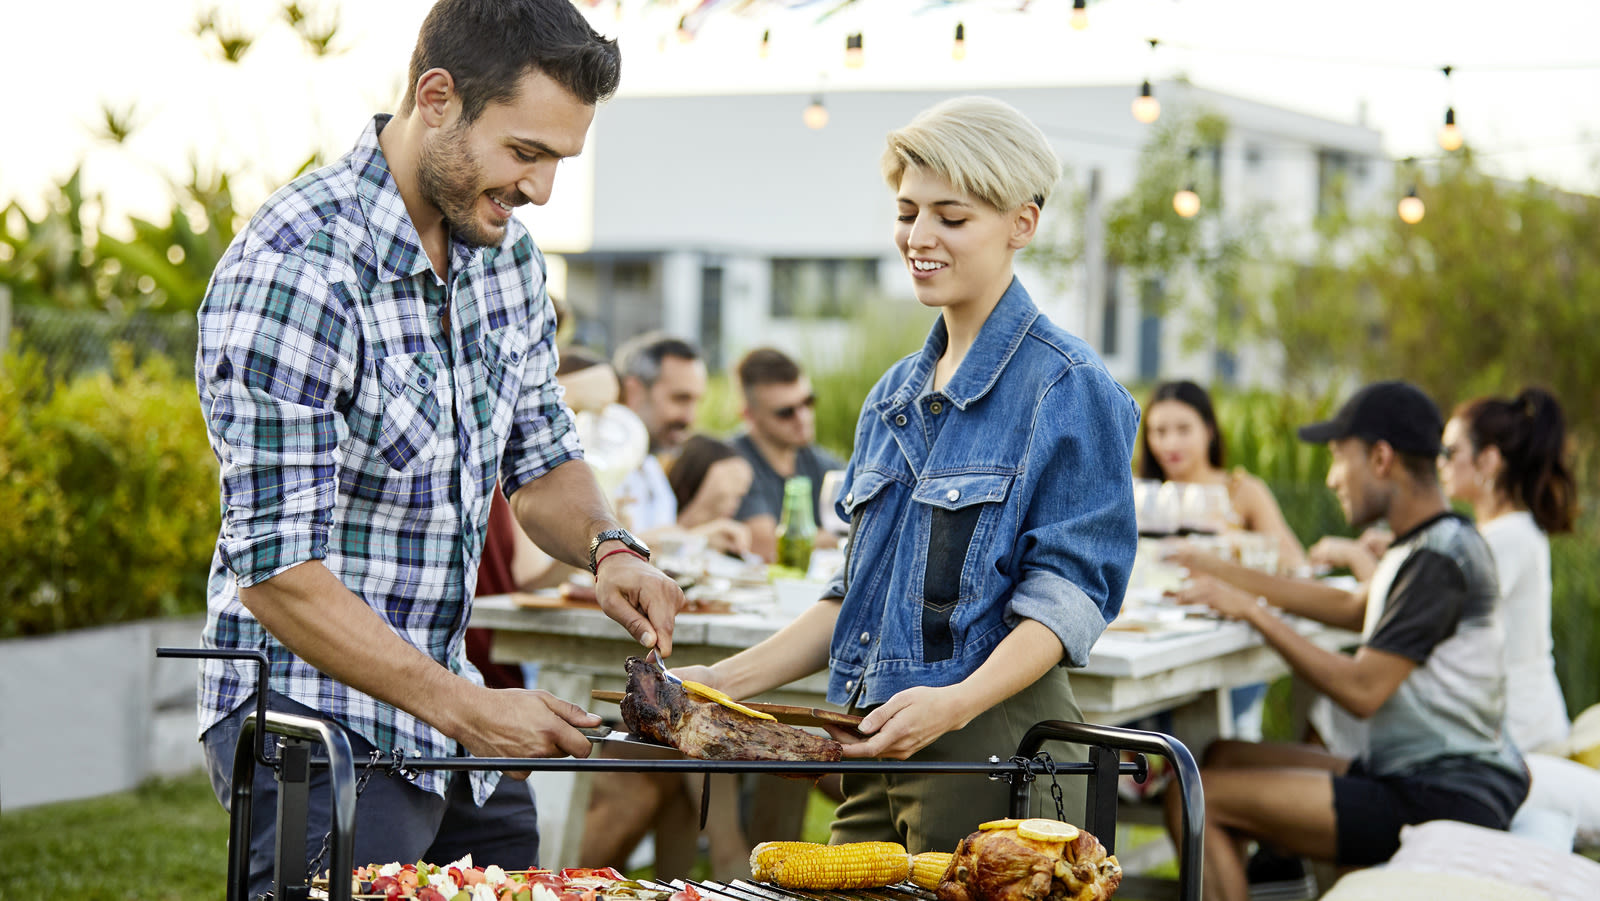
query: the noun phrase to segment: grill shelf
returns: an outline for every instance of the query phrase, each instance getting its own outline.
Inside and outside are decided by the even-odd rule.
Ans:
[[[1158,755],[1170,761],[1181,802],[1178,890],[1184,901],[1201,900],[1203,794],[1195,760],[1183,744],[1166,734],[1108,726],[1056,720],[1037,723],[1026,732],[1012,760],[936,763],[883,760],[826,762],[533,758],[404,758],[406,770],[442,770],[749,773],[821,776],[830,773],[927,773],[983,775],[1011,783],[1011,816],[1027,817],[1031,783],[1040,775],[1088,777],[1083,828],[1100,839],[1109,853],[1115,853],[1117,778],[1123,772],[1143,778],[1146,762],[1121,763],[1119,750]],[[303,881],[310,770],[325,767],[329,770],[331,802],[329,874],[349,874],[353,869],[357,767],[343,728],[328,720],[266,710],[267,678],[264,653],[158,648],[157,657],[210,657],[253,658],[258,661],[258,708],[244,720],[236,746],[232,778],[227,901],[247,901],[253,776],[257,765],[273,768],[279,784],[276,841],[275,901],[306,901],[310,890]],[[716,901],[932,901],[934,895],[908,883],[872,891],[802,892],[739,880],[729,883],[689,882]],[[1088,745],[1089,761],[1046,764],[1035,758],[1045,742],[1056,740]],[[350,879],[330,878],[329,901],[351,901]],[[278,736],[276,757],[265,755],[262,742],[270,735]],[[322,745],[326,757],[312,758],[312,744]]]

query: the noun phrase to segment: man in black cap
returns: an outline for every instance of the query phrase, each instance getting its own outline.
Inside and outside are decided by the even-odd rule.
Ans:
[[[1350,398],[1333,419],[1300,428],[1301,440],[1328,444],[1334,457],[1326,480],[1353,527],[1386,520],[1396,536],[1364,593],[1347,593],[1223,565],[1194,565],[1190,583],[1176,594],[1183,603],[1206,604],[1225,617],[1250,623],[1301,678],[1369,725],[1365,750],[1352,760],[1317,747],[1218,741],[1207,750],[1202,775],[1206,805],[1204,896],[1211,901],[1245,901],[1249,896],[1242,842],[1268,840],[1279,852],[1351,866],[1366,866],[1386,861],[1397,849],[1402,825],[1446,818],[1504,830],[1528,791],[1527,770],[1502,731],[1505,703],[1501,629],[1494,606],[1499,593],[1491,553],[1471,522],[1449,511],[1435,468],[1443,423],[1437,406],[1415,386],[1392,381],[1367,385]],[[1324,650],[1298,633],[1268,604],[1339,627],[1363,632],[1363,641],[1353,655]],[[1178,808],[1169,795],[1168,826],[1177,835]]]

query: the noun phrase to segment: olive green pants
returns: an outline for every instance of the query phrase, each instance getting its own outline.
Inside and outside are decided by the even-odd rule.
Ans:
[[[982,822],[1009,816],[1011,785],[1005,781],[992,781],[981,775],[906,774],[902,775],[848,774],[843,777],[844,800],[837,809],[831,832],[831,843],[879,840],[901,842],[911,852],[954,851],[960,839],[975,831]],[[992,755],[1008,761],[1028,729],[1043,720],[1082,721],[1082,715],[1070,687],[1067,668],[1057,666],[1027,688],[973,719],[965,728],[944,735],[909,759],[924,762],[984,762]],[[1082,823],[1087,784],[1083,775],[1058,777],[1066,815],[1070,822]],[[1031,816],[1057,818],[1049,775],[1042,775],[1030,787]],[[1044,747],[1057,762],[1086,762],[1086,746],[1049,741]]]

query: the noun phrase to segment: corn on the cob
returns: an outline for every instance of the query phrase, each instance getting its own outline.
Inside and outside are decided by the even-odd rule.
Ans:
[[[857,889],[883,886],[907,880],[910,870],[910,857],[902,845],[890,842],[857,842],[811,849],[803,849],[781,857],[771,868],[771,881],[785,888],[822,890]]]
[[[759,881],[772,881],[774,868],[778,861],[792,854],[805,850],[817,850],[828,846],[822,844],[798,841],[771,841],[758,844],[752,850],[749,861],[752,878]]]
[[[937,889],[954,856],[951,852],[923,852],[912,857],[910,878],[912,882],[918,886],[931,891]]]

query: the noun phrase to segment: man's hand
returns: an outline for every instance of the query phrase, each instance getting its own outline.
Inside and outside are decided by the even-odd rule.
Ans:
[[[474,686],[469,710],[464,712],[464,722],[456,737],[471,755],[482,758],[507,757],[588,757],[591,743],[577,728],[599,726],[601,719],[575,705],[540,690],[478,688]],[[528,772],[508,773],[513,778],[526,779]]]
[[[857,729],[868,737],[863,741],[841,730],[828,729],[842,743],[844,757],[906,759],[948,732],[964,727],[977,714],[966,711],[957,686],[941,687],[915,687],[899,692],[865,718]]]
[[[599,605],[608,616],[620,624],[645,648],[657,648],[663,656],[669,655],[675,616],[685,607],[686,600],[680,587],[662,571],[630,553],[620,553],[607,557],[600,563],[596,579],[596,591]]]
[[[1197,575],[1191,577],[1186,586],[1169,594],[1181,604],[1205,605],[1229,620],[1247,620],[1259,607],[1256,596],[1209,576]]]

